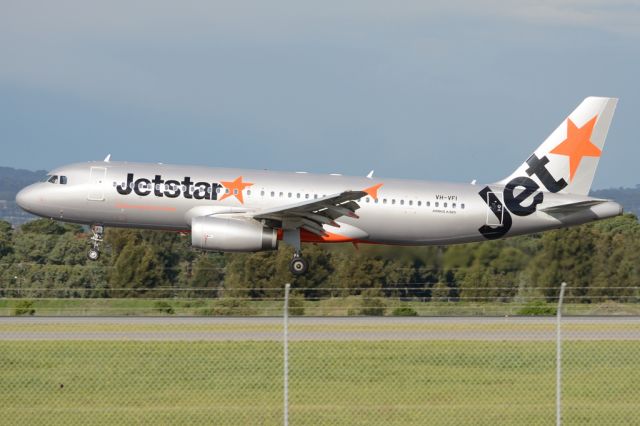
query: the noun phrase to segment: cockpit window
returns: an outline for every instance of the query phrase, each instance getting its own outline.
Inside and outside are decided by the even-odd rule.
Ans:
[[[69,182],[66,176],[51,175],[48,175],[42,179],[42,182],[46,182],[54,184],[61,184],[65,185]]]

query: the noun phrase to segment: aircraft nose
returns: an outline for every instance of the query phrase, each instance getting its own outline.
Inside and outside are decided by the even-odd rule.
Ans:
[[[36,204],[37,198],[36,192],[32,185],[20,190],[16,196],[16,203],[24,210],[31,212],[33,211]]]

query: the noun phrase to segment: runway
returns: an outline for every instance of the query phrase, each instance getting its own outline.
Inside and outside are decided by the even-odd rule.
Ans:
[[[0,340],[38,341],[43,340],[66,341],[244,341],[283,341],[283,318],[265,317],[89,317],[0,317]],[[550,341],[556,338],[555,318],[508,317],[502,318],[470,317],[414,317],[410,318],[384,317],[293,317],[289,319],[289,341],[337,341],[458,340],[481,341]],[[640,317],[569,317],[562,320],[563,340],[640,340]]]

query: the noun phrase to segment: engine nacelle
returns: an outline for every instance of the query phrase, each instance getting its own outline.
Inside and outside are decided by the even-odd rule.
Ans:
[[[191,233],[193,246],[199,248],[207,250],[231,252],[250,252],[274,250],[278,248],[277,230],[265,227],[259,222],[249,219],[233,219],[210,217],[194,217],[192,221]]]

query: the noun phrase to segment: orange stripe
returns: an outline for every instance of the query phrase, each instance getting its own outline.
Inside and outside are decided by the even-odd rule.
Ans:
[[[116,208],[127,209],[143,210],[148,211],[168,211],[166,212],[176,211],[176,208],[172,207],[155,206],[141,205],[136,205],[124,204],[120,203],[122,204],[116,204],[115,206]]]

